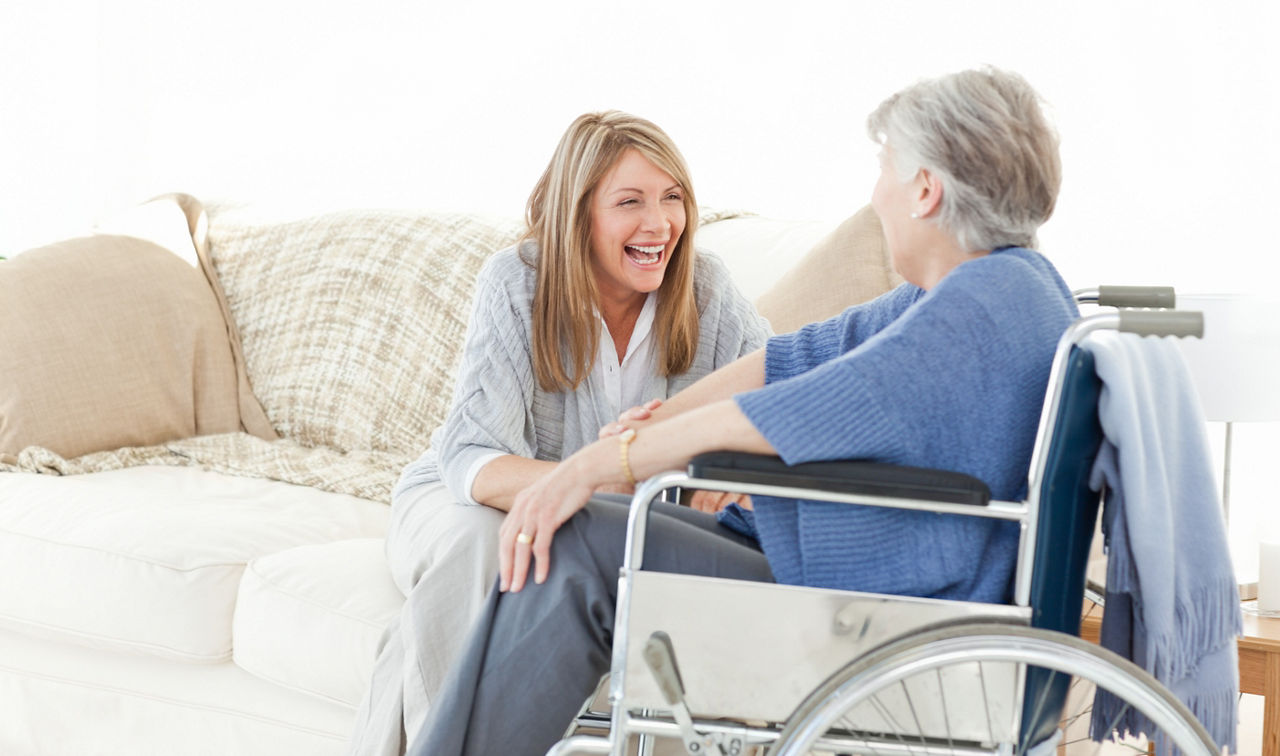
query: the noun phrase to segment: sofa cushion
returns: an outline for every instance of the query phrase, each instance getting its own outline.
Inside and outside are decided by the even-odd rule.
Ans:
[[[384,554],[385,542],[378,537],[302,546],[258,558],[250,562],[241,580],[233,627],[233,659],[243,670],[283,686],[356,707],[368,686],[381,634],[405,600],[391,579]]]
[[[11,756],[345,756],[353,725],[353,708],[289,691],[248,674],[229,661],[221,664],[194,664],[69,645],[53,638],[42,638],[0,629],[0,753]]]
[[[197,435],[240,430],[236,371],[224,320],[203,273],[171,252],[151,242],[128,236],[99,235],[66,241],[23,253],[0,267],[0,455],[14,455],[28,446],[46,447],[65,457],[126,446],[147,445]]]
[[[878,217],[870,206],[866,206],[835,228],[756,300],[756,307],[770,322],[776,333],[788,333],[808,323],[830,318],[852,305],[872,299],[902,283],[903,279],[893,270]]]
[[[295,221],[265,220],[261,210],[210,208],[210,242],[213,265],[242,338],[250,381],[276,431],[307,446],[326,446],[342,451],[367,450],[396,452],[414,459],[427,447],[431,431],[444,419],[451,402],[454,374],[461,350],[475,277],[487,256],[514,241],[521,227],[516,221],[468,215],[370,211],[339,212]]]
[[[375,502],[272,481],[226,476],[193,468],[144,466],[115,471],[64,477],[18,473],[0,474],[0,554],[4,554],[5,576],[0,582],[0,623],[29,632],[58,635],[75,642],[200,663],[230,659],[233,610],[244,566],[254,558],[297,546],[360,537],[380,537],[385,531],[389,509]]]

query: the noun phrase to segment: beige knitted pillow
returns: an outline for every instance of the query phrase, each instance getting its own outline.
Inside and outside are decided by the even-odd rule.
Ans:
[[[345,451],[368,450],[415,456],[427,447],[431,431],[444,420],[449,408],[476,276],[486,257],[514,242],[521,228],[517,222],[470,215],[375,211],[340,212],[287,222],[266,222],[244,210],[210,208],[210,256],[241,338],[249,379],[276,431],[304,445]]]
[[[757,308],[779,334],[791,332],[808,323],[830,318],[852,305],[867,301],[899,285],[903,280],[892,268],[878,217],[870,206],[866,206],[842,223],[815,246],[756,301]]]

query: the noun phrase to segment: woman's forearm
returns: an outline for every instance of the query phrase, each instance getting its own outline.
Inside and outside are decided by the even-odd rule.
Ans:
[[[508,511],[517,493],[554,468],[556,463],[547,461],[531,459],[514,455],[505,455],[492,460],[480,468],[472,483],[471,495],[479,503],[504,511]]]
[[[694,409],[707,406],[715,402],[732,398],[735,394],[760,388],[765,385],[765,348],[760,348],[709,374],[673,396],[652,412],[652,419],[656,421],[665,420]]]
[[[765,454],[775,454],[774,448],[755,427],[732,399],[722,399],[649,425],[640,430],[628,446],[627,455],[630,468],[635,478],[640,480],[661,472],[684,467],[692,457],[704,452],[726,450]],[[597,488],[627,482],[621,462],[621,440],[612,435],[585,448],[565,461],[573,466],[573,475]]]

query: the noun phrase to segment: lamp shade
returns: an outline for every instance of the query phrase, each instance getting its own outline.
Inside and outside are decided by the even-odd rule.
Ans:
[[[1280,299],[1254,295],[1179,295],[1177,299],[1177,310],[1204,312],[1204,338],[1178,340],[1197,390],[1207,420],[1229,422],[1270,421],[1280,420]]]

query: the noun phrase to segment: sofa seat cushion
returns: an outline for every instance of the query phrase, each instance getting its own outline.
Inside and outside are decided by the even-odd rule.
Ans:
[[[246,671],[285,687],[356,707],[368,685],[382,632],[405,600],[389,575],[382,538],[365,538],[299,547],[254,559],[242,576],[233,627],[233,660]]]
[[[194,662],[219,662],[231,657],[233,611],[243,568],[253,558],[301,545],[361,537],[379,537],[385,532],[388,508],[367,500],[266,480],[227,476],[194,468],[145,466],[114,471],[62,477],[21,473],[0,473],[0,547],[5,573],[0,583],[0,623],[28,632],[59,636],[88,645],[127,650]]]
[[[252,676],[229,661],[219,664],[196,664],[76,646],[0,628],[0,755],[22,756],[345,756],[353,725],[354,709],[290,691]]]

